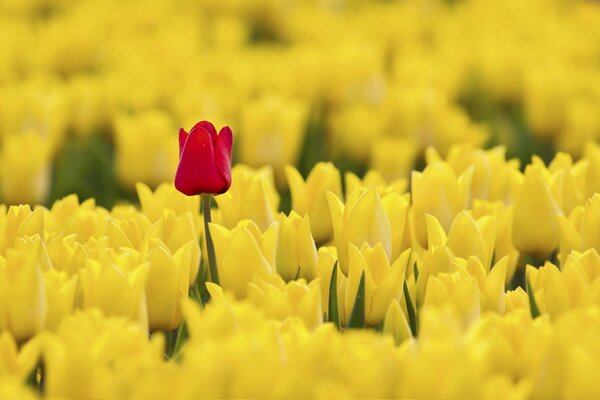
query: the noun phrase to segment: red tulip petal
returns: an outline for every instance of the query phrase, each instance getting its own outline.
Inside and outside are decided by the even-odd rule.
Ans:
[[[194,126],[190,132],[191,133],[194,129],[201,128],[202,128],[207,131],[210,135],[212,141],[213,147],[213,149],[216,145],[217,132],[216,129],[212,123],[208,121],[200,121]]]
[[[213,143],[210,133],[205,129],[197,124],[190,132],[182,152],[175,178],[175,185],[178,190],[187,195],[195,195],[203,193],[221,193],[226,184],[218,170],[215,161]]]
[[[179,135],[179,156],[181,159],[181,154],[182,154],[185,143],[188,137],[188,133],[182,128],[180,128]]]
[[[222,193],[228,190],[231,184],[231,156],[232,142],[233,138],[231,129],[228,127],[223,127],[220,131],[217,137],[217,144],[215,150],[215,161],[216,167],[220,174],[222,179],[226,183],[221,192]]]

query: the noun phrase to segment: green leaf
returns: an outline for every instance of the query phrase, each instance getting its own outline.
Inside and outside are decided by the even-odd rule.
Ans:
[[[346,329],[359,329],[365,327],[365,274],[363,270],[360,280],[354,304],[350,315],[347,324]]]
[[[529,280],[530,279],[526,278],[526,291],[528,295],[529,303],[530,307],[530,311],[532,318],[533,319],[538,318],[536,317],[540,316],[540,312],[534,296],[533,290],[531,289],[531,285]]]
[[[184,321],[177,330],[177,334],[173,350],[173,358],[177,360],[180,356],[183,345],[187,340],[189,335],[186,321]]]
[[[413,337],[417,337],[418,333],[418,323],[416,313],[410,295],[407,284],[406,280],[405,278],[403,286],[403,291],[407,308],[409,320],[410,327],[413,335]]]
[[[340,327],[339,310],[338,304],[337,291],[337,276],[338,262],[336,261],[332,271],[329,288],[329,292],[328,317],[328,321],[333,323],[339,331]]]

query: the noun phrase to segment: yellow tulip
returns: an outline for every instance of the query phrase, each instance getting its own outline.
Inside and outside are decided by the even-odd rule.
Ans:
[[[275,188],[273,174],[273,170],[269,167],[265,167],[258,170],[254,170],[242,165],[238,165],[232,168],[232,185],[229,190],[225,193],[215,197],[217,203],[222,214],[223,221],[223,225],[228,228],[233,228],[241,221],[245,219],[253,220],[262,230],[266,230],[275,220],[279,205],[279,195]]]
[[[117,398],[134,392],[136,385],[131,383],[132,375],[143,376],[142,370],[156,378],[155,373],[163,362],[164,337],[156,334],[148,341],[148,332],[127,318],[105,316],[97,309],[76,312],[65,318],[56,331],[43,337],[43,356],[45,368],[44,381],[44,392],[46,396],[56,398]]]
[[[492,200],[490,201],[500,200],[506,203],[512,202],[514,195],[515,186],[519,182],[519,160],[506,160],[506,147],[496,147],[489,150],[484,150],[476,147],[471,144],[455,145],[451,147],[446,157],[446,161],[458,176],[473,166],[474,170],[470,190],[471,199]],[[428,164],[444,161],[435,148],[428,148],[426,154]]]
[[[548,183],[552,194],[558,206],[564,214],[569,215],[574,208],[585,203],[585,181],[588,173],[589,163],[586,159],[574,163],[571,155],[564,153],[558,152],[547,169],[540,157],[532,156],[532,165],[540,168]]]
[[[136,189],[137,193],[143,213],[147,216],[150,221],[154,222],[162,217],[164,210],[172,210],[176,216],[189,212],[194,216],[194,220],[199,219],[200,203],[200,196],[187,196],[176,190],[173,184],[164,183],[160,185],[153,192],[145,183],[136,183]],[[195,224],[198,228],[199,223]]]
[[[285,170],[292,197],[292,209],[301,215],[307,214],[311,223],[311,230],[317,243],[322,243],[328,241],[333,236],[333,230],[327,206],[327,201],[326,192],[331,192],[340,197],[342,194],[340,171],[331,163],[318,162],[313,168],[305,181],[297,170],[291,166],[286,166]]]
[[[116,260],[102,263],[88,258],[84,267],[79,273],[82,295],[81,307],[85,309],[98,308],[107,316],[120,316],[138,322],[142,329],[148,330],[148,316],[144,288],[147,281],[149,267],[147,263],[132,266],[133,260],[125,258],[128,256],[116,256]]]
[[[283,320],[291,316],[299,316],[309,329],[313,330],[323,322],[323,311],[321,307],[321,293],[320,282],[317,280],[308,283],[303,279],[292,281],[286,284],[279,278],[272,279],[269,283],[263,280],[259,277],[255,276],[254,281],[249,283],[248,290],[248,300],[252,303],[263,309],[268,317],[276,319]]]
[[[357,190],[349,197],[345,205],[333,194],[328,192],[327,197],[331,215],[341,272],[347,275],[349,270],[349,245],[361,246],[366,243],[373,247],[380,242],[389,260],[392,254],[392,227],[388,216],[379,195],[374,188],[363,190]]]
[[[140,250],[142,246],[144,237],[151,228],[150,222],[145,215],[132,210],[133,211],[132,215],[124,217],[117,217],[111,219],[107,229],[107,235],[111,247],[116,248],[125,247]]]
[[[322,246],[318,250],[318,258],[317,279],[319,279],[321,283],[322,310],[327,311],[330,303],[329,292],[333,270],[333,269],[337,261],[337,256],[335,247]],[[343,273],[339,267],[337,268],[336,281],[337,287],[336,287],[339,321],[347,320],[345,304],[345,298],[347,282],[347,278]]]
[[[391,193],[405,194],[408,184],[407,180],[402,178],[392,180],[388,183],[382,174],[375,170],[369,170],[362,179],[351,172],[346,172],[344,176],[345,180],[346,194],[347,198],[357,189],[361,187],[369,188],[373,187],[377,189],[381,196]]]
[[[50,330],[54,331],[58,326],[64,317],[68,315],[73,311],[77,286],[77,276],[68,274],[67,272],[50,269],[44,273],[44,284],[46,296],[47,308],[45,327]]]
[[[129,189],[134,189],[136,182],[142,182],[155,186],[172,180],[178,163],[178,156],[177,151],[171,151],[171,146],[178,128],[166,113],[156,110],[149,110],[134,116],[119,116],[116,121],[116,152],[115,157],[116,171],[120,184]],[[145,151],[139,151],[141,147]],[[138,134],[143,131],[143,135]]]
[[[374,143],[372,147],[369,164],[372,169],[377,171],[382,174],[384,179],[391,181],[408,178],[415,162],[418,150],[417,143],[413,140],[405,138],[383,138]]]
[[[412,338],[412,333],[406,316],[399,304],[398,300],[394,298],[391,302],[386,313],[384,321],[383,330],[384,333],[390,335],[394,338],[396,345],[400,345],[407,339]]]
[[[288,217],[283,213],[278,216],[279,228],[279,237],[277,242],[276,271],[286,282],[300,278],[303,278],[310,282],[315,278],[316,274],[318,258],[316,246],[310,230],[310,223],[308,215],[303,218],[299,216],[296,212],[292,211]]]
[[[508,257],[505,257],[500,260],[488,271],[477,257],[472,256],[467,259],[465,268],[477,281],[479,287],[481,304],[481,310],[484,311],[488,310],[496,312],[503,315],[505,311],[505,285],[508,265],[509,261]]]
[[[27,377],[37,365],[42,349],[40,337],[30,340],[22,346],[18,347],[16,342],[12,335],[7,331],[3,331],[0,335],[0,355],[0,375],[3,380],[10,378],[14,379],[16,382],[23,383]]]
[[[251,99],[242,105],[239,128],[241,132],[239,139],[239,153],[240,161],[253,167],[259,167],[265,165],[270,165],[280,172],[286,164],[296,164],[300,152],[308,122],[308,105],[302,101],[273,96],[264,96],[257,99]]]
[[[22,252],[15,250],[9,250],[6,259],[0,258],[0,304],[0,328],[8,330],[18,342],[25,342],[43,329],[46,319],[47,303],[43,276],[39,259],[39,253],[33,252]]]
[[[158,239],[168,248],[171,254],[175,254],[184,247],[190,247],[190,258],[186,257],[186,261],[189,265],[185,267],[189,272],[189,283],[190,287],[195,281],[198,273],[201,254],[198,244],[198,234],[195,228],[193,216],[190,212],[186,212],[178,216],[172,210],[163,211],[163,215],[149,228],[145,235],[143,240],[142,249],[150,245],[152,241]]]
[[[111,215],[109,211],[101,207],[97,207],[93,198],[80,203],[76,195],[70,195],[62,199],[56,201],[52,206],[49,212],[45,210],[44,217],[45,229],[50,233],[54,233],[62,236],[65,235],[75,234],[80,242],[84,242],[93,237],[100,237],[106,235]]]
[[[425,294],[424,306],[452,307],[456,311],[464,325],[467,326],[474,322],[479,317],[481,309],[481,302],[478,284],[476,279],[468,274],[457,271],[452,273],[441,273],[434,276],[430,276],[427,286],[427,290]]]
[[[437,219],[430,215],[426,216],[427,227],[428,231],[428,243],[431,248],[437,246],[446,246],[452,251],[455,256],[466,259],[470,256],[474,256],[478,258],[484,266],[488,267],[491,263],[495,244],[496,226],[495,216],[486,216],[476,220],[468,213],[463,211],[457,215],[453,223],[447,236]]]
[[[33,236],[37,235],[43,238],[44,232],[44,214],[43,209],[39,208],[32,211],[29,205],[24,205],[20,206],[11,206],[7,209],[4,207],[0,207],[0,222],[4,228],[4,232],[0,237],[0,248],[3,249],[7,247],[13,246],[17,238],[25,236]]]
[[[520,252],[542,258],[554,251],[559,246],[559,238],[558,217],[562,213],[551,194],[550,190],[543,176],[541,168],[530,165],[526,168],[524,181],[518,194],[514,205],[513,238],[516,247]]]
[[[49,142],[36,133],[27,133],[25,134],[9,136],[4,142],[0,157],[1,162],[0,167],[0,190],[3,202],[10,204],[36,204],[44,202],[50,192],[51,153]]]
[[[519,252],[514,245],[512,223],[513,225],[513,208],[505,206],[503,203],[499,202],[490,203],[476,200],[473,206],[473,213],[476,218],[481,218],[485,216],[494,216],[496,224],[494,255],[496,260],[508,257],[507,274],[506,273],[507,285],[512,280],[519,261]]]
[[[277,243],[278,227],[275,223],[263,235],[253,222],[246,223],[242,222],[238,226],[230,230],[218,224],[210,224],[211,233],[214,243],[220,282],[223,289],[232,291],[237,298],[246,298],[248,283],[253,281],[255,275],[265,279],[274,273],[275,259],[275,251]]]
[[[403,285],[411,251],[407,249],[397,260],[391,263],[380,242],[371,247],[365,243],[360,250],[353,244],[349,244],[349,269],[345,300],[345,310],[352,310],[358,290],[361,274],[365,272],[365,321],[368,326],[375,326],[383,322],[390,303],[394,300],[400,301],[403,297]]]
[[[182,300],[187,298],[190,284],[190,261],[193,257],[194,251],[198,247],[194,241],[189,242],[173,254],[165,244],[155,238],[146,256],[142,253],[142,258],[148,262],[148,274],[145,287],[149,327],[151,331],[161,330],[166,331],[174,329],[180,325],[183,320],[181,306]]]
[[[331,143],[335,146],[334,150],[335,154],[341,157],[348,156],[359,162],[363,163],[368,160],[370,150],[383,134],[383,119],[381,113],[377,107],[373,107],[369,104],[355,103],[343,107],[336,111],[330,118],[330,131],[333,139]]]
[[[77,75],[70,80],[67,88],[70,99],[69,115],[71,127],[76,135],[84,136],[92,134],[96,132],[105,132],[113,128],[113,118],[114,106],[107,86],[100,77],[89,75]]]
[[[413,171],[412,178],[412,192],[411,225],[418,243],[423,247],[427,247],[427,237],[425,216],[429,214],[437,218],[444,230],[448,231],[457,214],[469,207],[469,191],[474,169],[470,168],[457,177],[448,164],[441,162],[436,162],[427,166],[422,173]]]

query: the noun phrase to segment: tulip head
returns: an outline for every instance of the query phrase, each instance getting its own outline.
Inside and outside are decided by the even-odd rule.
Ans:
[[[189,133],[182,128],[179,133],[179,163],[175,178],[175,185],[178,190],[189,196],[205,193],[218,194],[226,192],[231,184],[231,153],[233,137],[230,127],[223,127],[218,134],[214,126],[209,121],[201,121],[192,128]]]

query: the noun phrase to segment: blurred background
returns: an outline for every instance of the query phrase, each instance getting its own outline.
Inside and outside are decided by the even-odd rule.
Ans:
[[[177,130],[204,119],[231,126],[235,135],[234,161],[252,166],[272,165],[279,190],[286,192],[285,164],[295,165],[304,176],[317,161],[332,160],[340,169],[361,175],[370,168],[379,171],[386,180],[408,178],[411,170],[423,168],[425,148],[433,145],[444,157],[453,144],[488,147],[504,144],[508,156],[526,164],[534,153],[547,161],[558,151],[570,152],[576,159],[586,153],[587,144],[600,136],[600,3],[592,1],[535,0],[415,0],[393,1],[340,0],[131,0],[0,0],[0,200],[5,203],[48,204],[72,192],[84,199],[94,196],[98,204],[107,207],[134,198],[136,181],[154,187],[173,179],[178,160]]]

